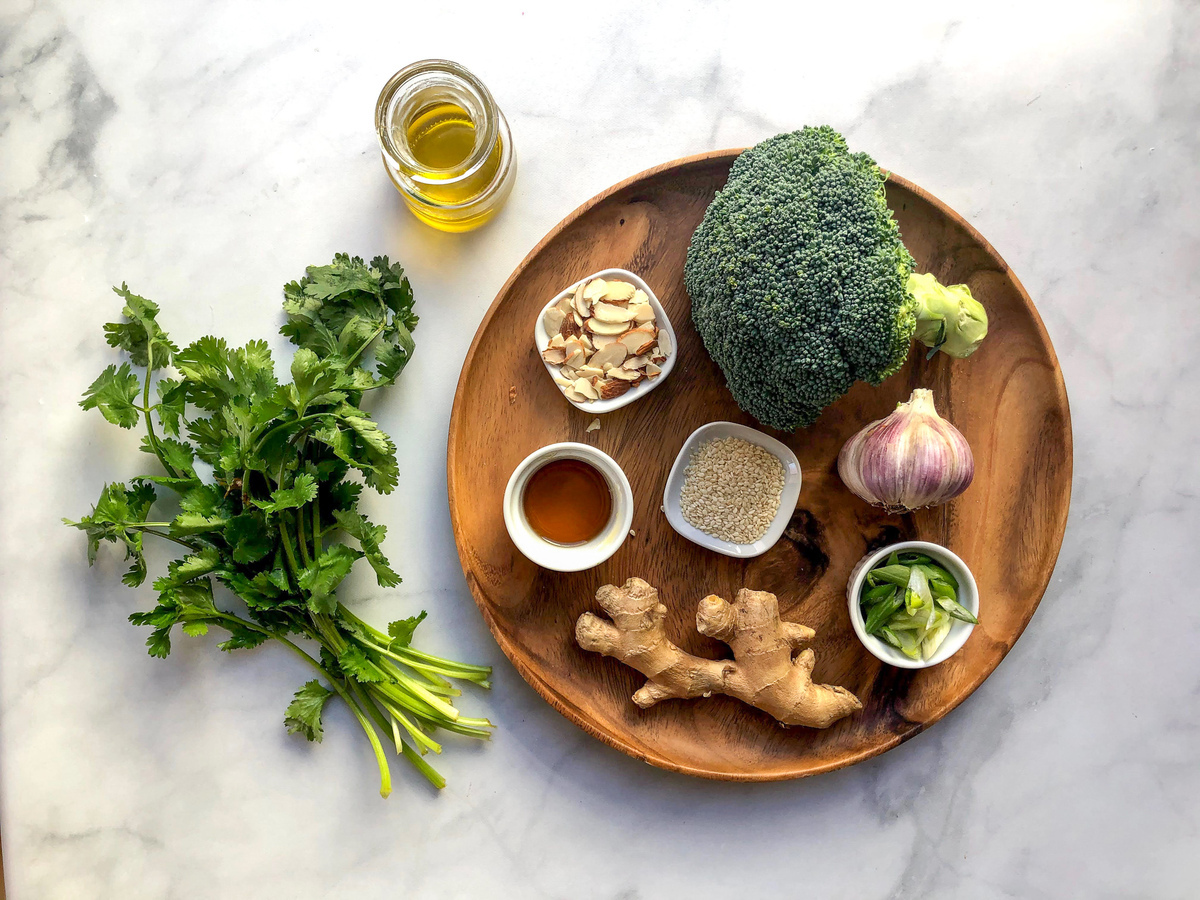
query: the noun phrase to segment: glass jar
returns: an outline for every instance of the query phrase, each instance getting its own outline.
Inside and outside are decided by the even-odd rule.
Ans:
[[[517,164],[508,124],[487,88],[467,69],[449,60],[431,59],[413,63],[392,76],[382,90],[376,106],[376,127],[386,171],[414,214],[429,225],[449,232],[465,232],[489,221],[507,199],[515,180]]]

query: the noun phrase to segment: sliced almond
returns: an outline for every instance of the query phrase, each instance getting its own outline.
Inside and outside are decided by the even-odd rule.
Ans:
[[[591,433],[600,430],[601,426],[601,422],[599,418],[594,418],[592,422],[589,425],[586,430],[587,433]]]
[[[670,333],[660,330],[657,336],[657,341],[660,352],[665,357],[670,356],[673,351]]]
[[[603,322],[593,317],[586,320],[585,324],[585,328],[594,334],[613,335],[620,335],[627,331],[629,325],[625,322]]]
[[[579,392],[572,386],[567,386],[563,391],[564,395],[571,401],[579,403],[587,402],[589,398]]]
[[[591,340],[594,347],[598,351],[615,342],[619,341],[619,335],[604,335],[596,334],[591,336]]]
[[[568,379],[560,375],[554,375],[553,378],[554,382],[561,388],[565,388],[570,387],[573,383],[573,379]]]
[[[634,291],[633,295],[630,300],[630,305],[638,305],[648,303],[648,298],[647,293],[639,289]]]
[[[633,308],[613,305],[606,302],[596,302],[592,308],[592,315],[602,322],[613,323],[626,323],[633,319],[635,312]]]
[[[576,289],[572,299],[573,308],[576,314],[585,318],[590,315],[591,300],[585,296],[585,285],[581,283]]]
[[[599,398],[605,400],[612,399],[623,394],[632,387],[632,382],[621,380],[605,380],[600,382],[596,387],[598,392]]]
[[[633,382],[639,380],[643,376],[640,370],[627,369],[623,367],[614,367],[605,373],[607,378]]]
[[[587,398],[593,400],[599,399],[599,394],[593,385],[591,381],[586,378],[580,377],[572,385],[573,390]]]
[[[554,348],[550,347],[542,352],[542,357],[545,362],[554,365],[560,365],[564,363],[566,359],[566,355],[564,350],[560,348]]]
[[[590,379],[604,376],[604,370],[600,367],[593,365],[589,360],[589,363],[578,368],[577,373],[578,377]]]
[[[628,308],[632,311],[631,320],[638,324],[649,323],[653,323],[655,319],[654,309],[647,303],[642,303],[635,306],[632,302]]]
[[[564,364],[560,369],[560,376],[573,384],[577,377],[576,370],[572,367]]]
[[[556,333],[551,338],[548,346],[551,348],[562,349],[565,344],[565,337],[560,333]]]
[[[615,341],[596,351],[589,361],[589,365],[604,369],[605,366],[620,366],[627,356],[627,348],[620,341]]]
[[[632,298],[635,293],[635,289],[633,285],[627,282],[621,281],[608,282],[603,296],[607,299],[617,301],[626,301]]]
[[[560,310],[566,315],[570,314],[573,310],[572,295],[569,293],[564,295],[556,302],[555,307]]]
[[[583,365],[587,358],[588,353],[579,338],[572,338],[565,341],[564,354],[564,363],[569,366],[576,367]]]
[[[583,345],[585,350],[591,353],[595,349],[591,339],[588,333],[584,332],[580,334],[579,339]]]
[[[653,378],[661,374],[662,370],[658,365],[653,362],[650,362],[645,365],[644,371],[649,378]]]
[[[625,344],[630,354],[635,356],[647,352],[654,344],[656,336],[654,332],[653,326],[643,325],[626,333],[620,340]]]
[[[556,307],[550,307],[543,315],[543,325],[548,334],[553,334],[558,333],[565,318],[564,312]]]
[[[643,369],[650,361],[649,356],[637,356],[631,355],[623,362],[623,369],[632,370]]]
[[[576,294],[590,303],[601,298],[606,294],[608,287],[608,283],[602,279],[594,279],[583,288],[581,294]]]

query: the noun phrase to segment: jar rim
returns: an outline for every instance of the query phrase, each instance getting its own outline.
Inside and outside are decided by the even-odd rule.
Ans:
[[[414,62],[395,73],[384,85],[376,104],[376,130],[382,151],[398,164],[415,171],[426,171],[451,176],[437,179],[438,184],[445,185],[473,176],[487,161],[498,137],[497,108],[489,90],[476,76],[463,66],[450,60],[431,58]],[[471,154],[463,161],[451,167],[443,168],[431,167],[417,161],[409,151],[407,146],[395,140],[393,98],[403,85],[416,78],[432,73],[448,75],[476,98],[484,112],[483,128],[476,128],[476,139]]]

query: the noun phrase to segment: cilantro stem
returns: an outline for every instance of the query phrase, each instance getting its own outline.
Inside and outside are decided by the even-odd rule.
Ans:
[[[313,560],[309,553],[305,532],[303,508],[302,507],[296,510],[297,534],[297,542],[301,556],[306,568],[312,564]]]
[[[261,448],[262,444],[271,436],[278,431],[289,428],[307,421],[319,420],[330,413],[321,413],[317,414],[307,415],[294,419],[283,422],[271,428],[259,437],[256,432],[251,434],[250,440],[256,440],[255,451]]]
[[[150,388],[154,366],[153,350],[155,337],[147,328],[147,362],[143,390],[143,408],[148,440],[161,464],[170,477],[179,478],[179,473],[167,460],[162,450],[155,432],[152,417],[149,410],[150,404]]]
[[[347,702],[351,710],[366,733],[375,755],[380,774],[380,796],[386,799],[391,792],[390,768],[377,733],[374,727],[350,695],[343,693],[343,697]]]
[[[385,647],[361,638],[360,642],[376,653],[406,665],[429,678],[430,674],[436,677],[440,675],[447,674],[454,678],[454,673],[448,673],[431,666],[409,660]],[[442,679],[435,681],[431,678],[431,683],[435,685],[438,690],[456,696],[462,693],[452,688],[450,684]]]
[[[433,786],[440,790],[445,787],[445,779],[431,766],[414,751],[407,743],[401,742],[403,755],[422,773]]]
[[[415,743],[438,754],[442,752],[442,746],[427,735],[401,711],[386,699],[381,697],[379,701],[384,708],[409,734]]]
[[[295,554],[295,549],[290,535],[287,528],[285,517],[281,515],[278,520],[282,537],[283,537],[282,546],[292,574],[299,587],[299,569]]]
[[[313,545],[313,553],[314,559],[320,557],[323,551],[323,545],[321,537],[320,520],[320,515],[319,492],[314,498],[312,504],[312,523]]]
[[[359,348],[347,361],[344,368],[348,371],[359,358],[362,354],[384,331],[385,325],[381,324],[376,330]]]
[[[194,552],[199,550],[198,546],[169,534],[154,529],[143,524],[131,524],[125,527],[132,528],[139,528],[143,533],[152,535],[172,541]],[[171,523],[148,523],[150,524],[167,526]]]

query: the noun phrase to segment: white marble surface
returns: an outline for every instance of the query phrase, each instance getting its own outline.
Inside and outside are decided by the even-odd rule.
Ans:
[[[1200,620],[1196,600],[1200,225],[1200,8],[1193,2],[844,3],[805,13],[741,3],[459,3],[444,17],[408,3],[5,0],[0,6],[0,816],[9,898],[611,898],[729,897],[922,898],[1194,897],[1200,826]],[[1070,523],[1055,579],[1024,638],[978,693],[934,729],[884,756],[833,775],[771,786],[710,783],[653,770],[594,742],[543,703],[499,654],[472,603],[455,556],[445,501],[445,432],[459,366],[479,318],[509,272],[552,224],[598,190],[653,163],[823,121],[962,212],[1008,259],[1039,306],[1064,367],[1075,426],[1075,483]],[[284,733],[281,710],[306,673],[280,649],[222,656],[205,640],[181,640],[168,662],[150,659],[124,617],[136,604],[111,554],[89,571],[81,537],[57,522],[87,510],[104,478],[133,475],[143,463],[131,437],[74,407],[81,390],[112,357],[99,328],[118,308],[107,286],[123,280],[165,306],[164,322],[180,338],[213,330],[239,342],[276,331],[280,285],[339,250],[401,258],[419,294],[418,355],[379,412],[399,444],[406,480],[392,498],[369,500],[405,584],[367,607],[377,622],[427,606],[426,646],[497,665],[495,690],[463,704],[501,724],[491,746],[452,746],[439,761],[451,785],[438,797],[397,764],[398,790],[386,804],[375,795],[375,765],[345,712],[331,707],[325,744],[314,747]],[[501,217],[480,233],[450,238],[420,227],[402,208],[377,159],[371,112],[381,82],[414,57],[459,59],[485,79],[509,116],[522,164],[517,189]]]

